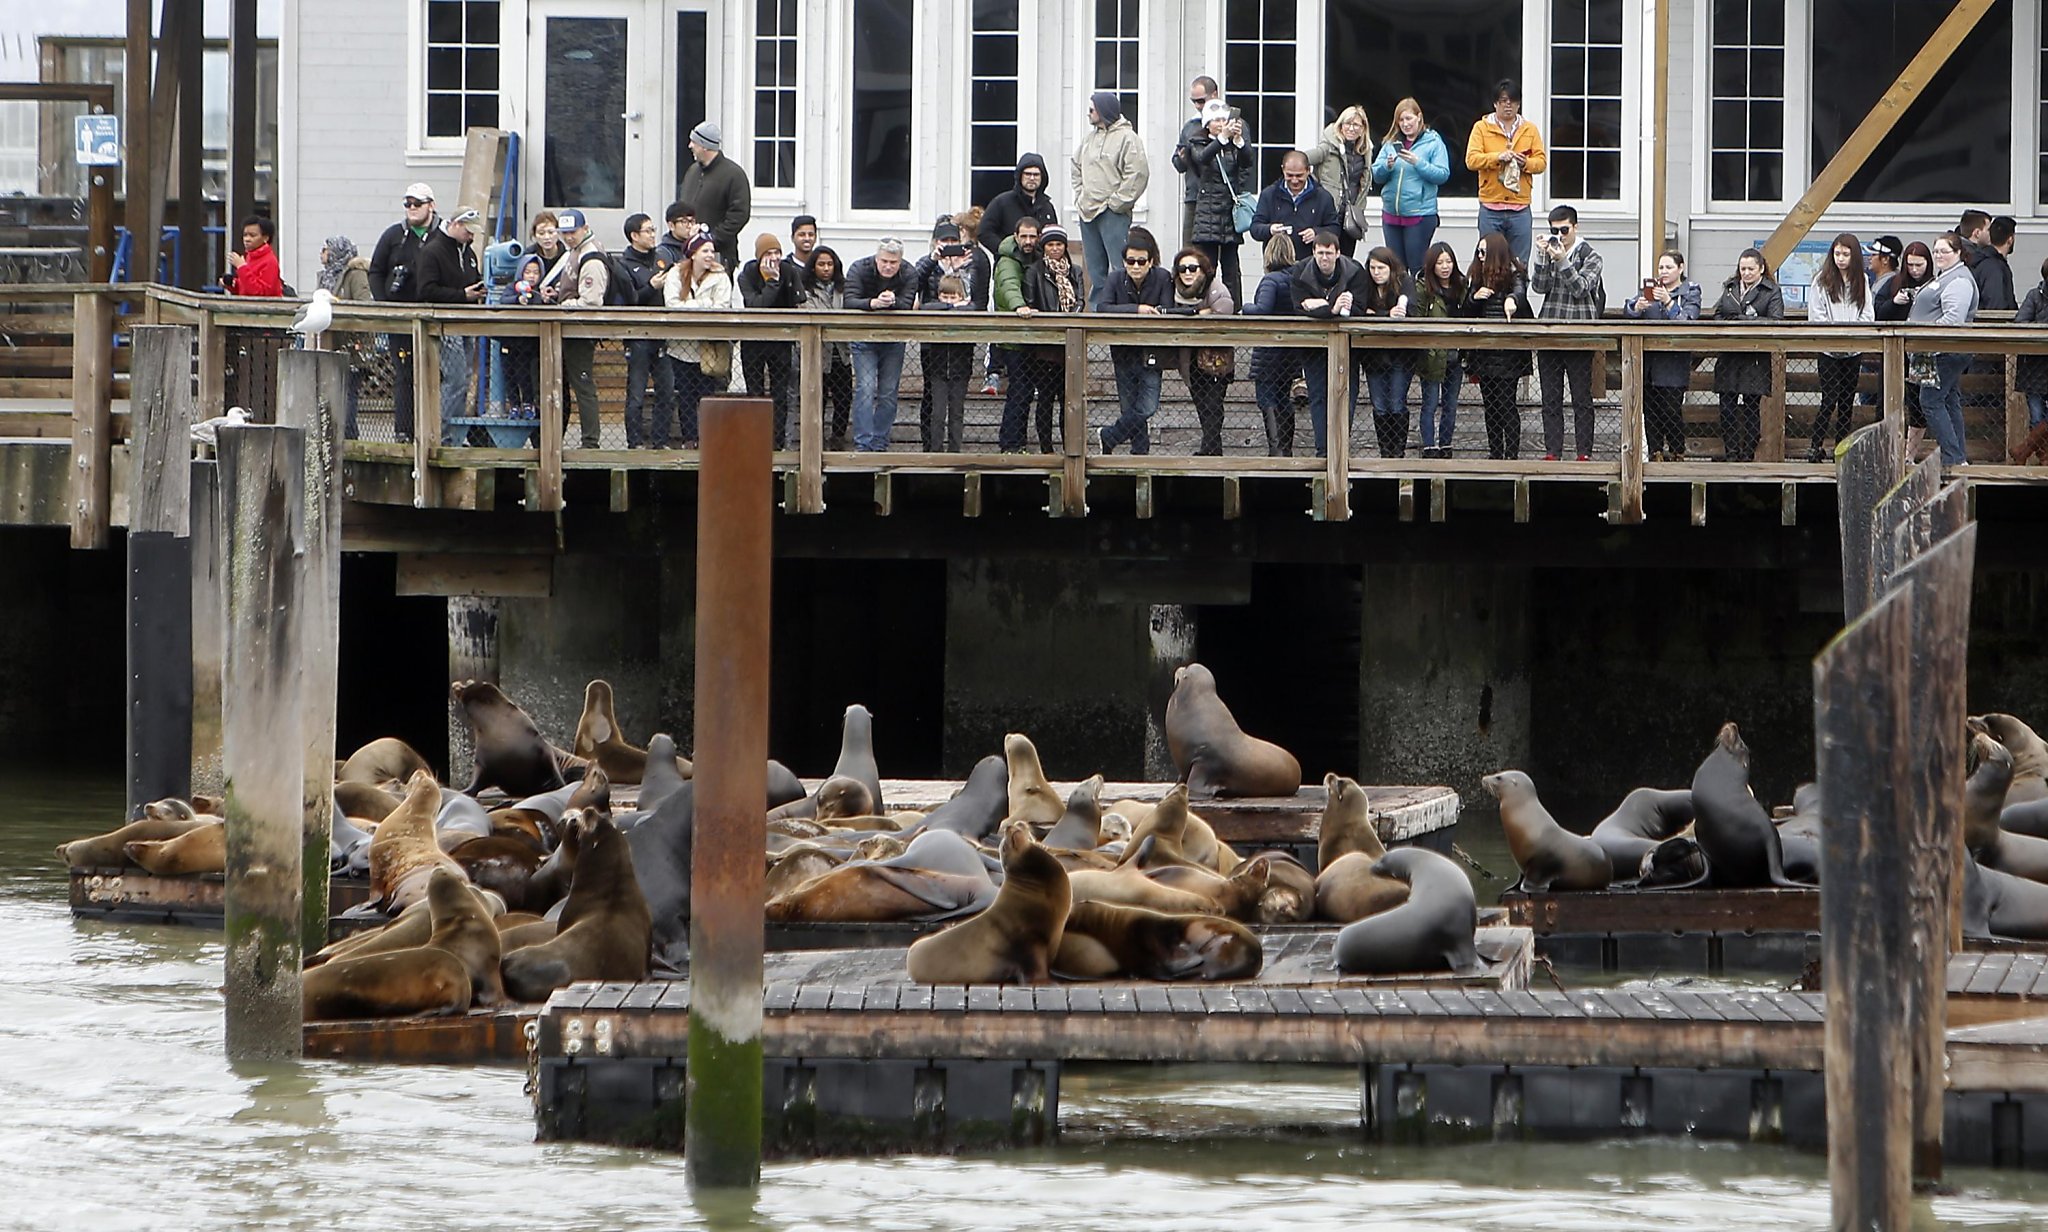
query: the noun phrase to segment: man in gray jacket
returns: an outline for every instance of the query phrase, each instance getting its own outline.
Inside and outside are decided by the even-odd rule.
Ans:
[[[1081,142],[1072,161],[1071,182],[1083,240],[1089,284],[1090,310],[1099,310],[1108,284],[1111,262],[1121,260],[1134,206],[1149,182],[1149,168],[1143,144],[1128,120],[1122,116],[1119,96],[1108,90],[1093,93],[1089,110],[1090,131]]]
[[[1554,320],[1596,320],[1604,313],[1606,300],[1601,257],[1579,233],[1577,211],[1569,205],[1558,205],[1549,212],[1550,233],[1535,247],[1535,267],[1531,280],[1531,289],[1545,296],[1539,319]],[[1574,432],[1577,461],[1591,461],[1594,437],[1594,418],[1591,385],[1593,352],[1539,350],[1537,364],[1541,393],[1546,460],[1559,460],[1563,449],[1563,385],[1569,379],[1574,409]]]

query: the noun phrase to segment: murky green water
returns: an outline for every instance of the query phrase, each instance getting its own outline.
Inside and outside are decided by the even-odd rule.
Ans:
[[[238,1072],[222,1060],[219,938],[197,930],[74,922],[51,847],[119,814],[116,786],[0,771],[0,1228],[11,1229],[441,1229],[862,1228],[893,1229],[1431,1229],[1823,1229],[1828,1207],[1823,1158],[1792,1151],[1660,1139],[1573,1145],[1503,1144],[1428,1149],[1363,1146],[1356,1135],[1357,1087],[1350,1073],[1275,1067],[1101,1067],[1064,1076],[1061,1143],[1053,1149],[994,1157],[881,1159],[770,1165],[758,1197],[738,1203],[693,1201],[678,1157],[535,1142],[521,1075],[512,1071],[315,1064]],[[1926,1228],[2048,1228],[2048,1176],[1956,1170],[1957,1194],[1922,1205]]]

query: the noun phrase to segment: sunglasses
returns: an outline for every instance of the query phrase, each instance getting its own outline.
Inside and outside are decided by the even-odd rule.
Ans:
[[[408,197],[403,199],[403,204],[407,207],[417,207],[432,204],[431,199],[424,200]]]
[[[1188,264],[1183,264],[1177,267],[1177,272],[1182,274],[1197,273],[1201,273],[1201,265],[1190,263]]]
[[[1126,257],[1123,263],[1128,267],[1138,267],[1150,264],[1150,257],[1138,256],[1140,257]]]

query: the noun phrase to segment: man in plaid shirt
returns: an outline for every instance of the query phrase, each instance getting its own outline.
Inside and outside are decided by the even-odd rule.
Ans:
[[[1558,205],[1549,212],[1550,233],[1537,244],[1531,289],[1544,296],[1540,320],[1596,320],[1604,314],[1606,303],[1601,257],[1579,233],[1577,211],[1569,205]],[[1563,386],[1568,377],[1573,400],[1576,455],[1579,461],[1591,461],[1594,431],[1591,379],[1594,352],[1540,350],[1537,361],[1541,393],[1546,460],[1558,460],[1563,450]]]

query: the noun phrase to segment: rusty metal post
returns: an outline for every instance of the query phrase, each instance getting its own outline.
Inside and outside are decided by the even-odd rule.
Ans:
[[[772,404],[760,398],[714,398],[701,406],[696,611],[695,809],[691,879],[691,991],[685,1124],[685,1176],[695,1188],[751,1188],[759,1183],[763,1108],[762,1021],[767,725],[769,670],[771,523],[776,494],[771,462]]]

